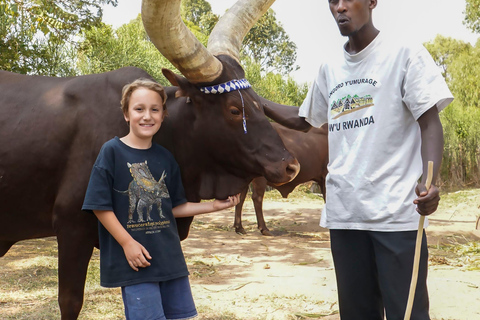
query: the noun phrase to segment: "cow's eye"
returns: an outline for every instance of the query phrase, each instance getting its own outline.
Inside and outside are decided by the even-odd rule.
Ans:
[[[230,109],[230,113],[234,115],[238,115],[237,116],[241,114],[241,112],[237,107],[231,106]]]

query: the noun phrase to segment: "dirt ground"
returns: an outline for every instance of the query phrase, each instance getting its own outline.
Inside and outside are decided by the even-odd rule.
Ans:
[[[262,236],[257,229],[253,205],[250,199],[245,202],[243,224],[248,233],[244,235],[236,234],[232,228],[234,217],[233,209],[196,217],[192,225],[189,238],[182,243],[191,275],[192,290],[199,313],[198,320],[285,320],[314,319],[339,320],[335,279],[329,244],[328,231],[318,226],[323,200],[315,195],[306,196],[301,192],[291,194],[288,199],[275,198],[276,190],[267,194],[270,199],[264,201],[265,220],[274,237]],[[439,210],[431,217],[427,232],[430,253],[428,278],[431,304],[431,320],[480,320],[480,230],[475,230],[475,222],[480,213],[480,188],[442,195]],[[60,318],[57,300],[57,246],[55,237],[18,242],[0,261],[0,319],[38,319],[47,320]],[[79,320],[105,319],[114,320],[124,319],[120,290],[101,288],[99,284],[99,251],[95,250],[89,268],[87,279],[84,304]]]
[[[274,233],[273,237],[263,237],[256,228],[256,221],[252,202],[247,200],[245,204],[243,223],[248,235],[237,235],[232,228],[234,214],[232,209],[222,214],[213,214],[196,217],[188,239],[183,242],[184,251],[191,273],[192,290],[200,315],[199,319],[262,319],[266,320],[301,319],[339,319],[334,271],[330,252],[328,231],[318,226],[323,199],[285,199],[265,200],[264,205],[265,219],[270,230]],[[475,222],[480,210],[477,205],[478,192],[452,205],[445,202],[431,218],[427,233],[430,250],[429,275],[428,281],[431,304],[431,319],[480,320],[480,271],[477,266],[473,271],[467,257],[463,257],[444,249],[461,246],[472,241],[480,241],[480,231],[475,231]]]

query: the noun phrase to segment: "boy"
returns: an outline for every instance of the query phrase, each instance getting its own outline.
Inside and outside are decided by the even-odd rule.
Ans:
[[[121,104],[124,117],[130,128],[129,134],[121,138],[116,137],[104,144],[94,165],[82,209],[95,214],[99,221],[101,285],[107,287],[121,287],[125,310],[126,319],[188,319],[197,315],[188,279],[188,273],[175,223],[175,217],[185,217],[220,210],[237,205],[240,195],[232,196],[225,200],[199,203],[186,202],[181,179],[180,170],[172,154],[160,145],[152,143],[153,136],[159,129],[167,113],[166,106],[166,95],[162,86],[150,80],[139,79],[123,87]]]
[[[336,273],[341,320],[383,320],[385,312],[388,320],[403,319],[406,307],[412,270],[419,215],[431,215],[437,208],[440,197],[435,183],[441,163],[443,150],[443,132],[438,113],[452,101],[453,97],[433,60],[422,45],[403,45],[399,39],[389,38],[374,27],[371,14],[377,4],[377,0],[329,0],[329,7],[341,33],[349,39],[337,59],[321,65],[317,77],[300,109],[296,111],[291,108],[264,110],[268,116],[286,126],[299,130],[308,130],[311,125],[317,127],[329,122],[329,173],[326,180],[327,201],[321,217],[321,226],[330,229],[331,247]],[[426,284],[428,256],[425,234],[424,233],[419,276],[411,319],[429,320],[429,304]],[[434,161],[434,172],[431,188],[427,191],[425,187],[428,160]]]

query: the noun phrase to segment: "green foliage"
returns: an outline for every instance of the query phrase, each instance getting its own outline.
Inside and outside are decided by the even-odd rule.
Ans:
[[[478,89],[480,85],[480,47],[478,42],[474,47],[467,43],[455,39],[437,36],[435,40],[425,45],[438,65],[442,67],[449,87],[455,98],[454,102],[441,113],[441,118],[444,129],[445,146],[441,171],[441,181],[447,188],[458,188],[471,185],[478,186],[480,179],[479,163],[480,157],[480,128],[478,124],[480,120],[480,93]]]
[[[247,34],[245,37],[241,50],[242,59],[246,56],[253,59],[260,64],[262,71],[267,73],[276,71],[278,73],[285,75],[299,67],[295,65],[296,57],[296,45],[290,38],[280,23],[276,19],[274,11],[270,8],[257,22]],[[192,30],[193,25],[201,33],[208,36],[220,17],[212,13],[210,4],[204,0],[182,0],[181,14],[187,26]]]
[[[168,85],[167,81],[161,72],[161,68],[168,68],[172,70],[176,70],[168,60],[162,56],[152,43],[149,40],[143,27],[140,14],[137,18],[115,30],[111,26],[103,24],[85,31],[79,48],[77,66],[81,74],[88,74],[105,72],[128,66],[135,66],[143,69],[163,85]]]
[[[307,84],[297,84],[291,76],[284,76],[272,72],[266,73],[262,72],[260,64],[252,59],[245,56],[242,62],[247,78],[252,85],[252,86],[259,95],[269,100],[286,105],[300,106],[306,96],[308,89]]]
[[[475,33],[480,33],[480,0],[466,0],[466,6],[464,24]]]
[[[102,14],[101,5],[108,4],[116,5],[117,0],[79,0],[75,1],[67,0],[0,0],[0,69],[27,74],[62,75],[73,75],[70,58],[73,47],[73,37],[77,35],[79,31],[99,24]]]
[[[447,80],[447,81],[451,79],[451,76],[448,71],[455,58],[460,54],[464,53],[468,55],[472,48],[472,46],[468,43],[448,37],[437,35],[437,37],[431,42],[426,43],[425,46],[432,56],[435,61],[443,70],[443,75]]]
[[[203,0],[183,0],[181,3],[181,13],[182,17],[186,24],[190,27],[187,23],[188,22],[192,25],[197,26],[199,31],[205,35],[209,35],[218,21],[219,17],[212,12],[211,5],[207,1]]]
[[[276,20],[275,13],[272,9],[269,9],[257,22],[247,34],[244,39],[242,48],[243,54],[251,57],[259,63],[264,71],[269,72],[276,71],[285,75],[299,67],[295,65],[296,57],[296,44],[291,40],[281,24]]]

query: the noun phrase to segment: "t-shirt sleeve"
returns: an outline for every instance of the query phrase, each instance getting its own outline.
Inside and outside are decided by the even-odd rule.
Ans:
[[[93,213],[93,210],[114,210],[113,201],[113,175],[108,166],[108,154],[107,156],[105,150],[103,147],[92,169],[89,182],[83,203],[82,210]]]
[[[299,109],[299,116],[304,117],[306,121],[315,127],[319,127],[328,122],[328,108],[327,87],[326,83],[325,70],[322,65],[319,70],[318,74],[309,90],[305,99]]]
[[[453,96],[450,91],[438,67],[425,47],[421,46],[416,54],[412,55],[410,62],[407,67],[402,90],[404,102],[410,110],[416,121],[425,112],[435,105],[436,105],[439,112],[445,108],[453,100]]]

